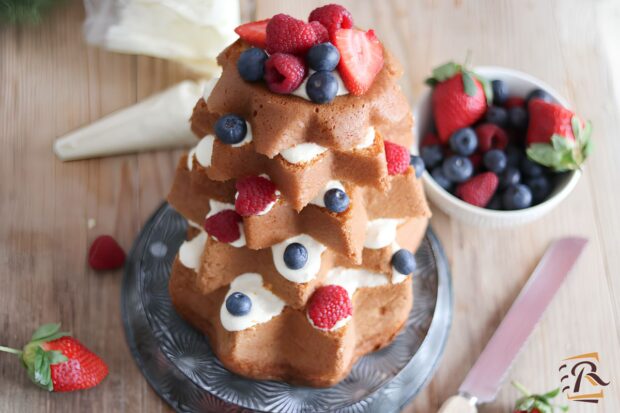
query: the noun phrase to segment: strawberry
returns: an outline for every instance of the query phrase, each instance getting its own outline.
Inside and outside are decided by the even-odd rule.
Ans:
[[[477,121],[485,114],[487,107],[492,101],[492,89],[489,82],[485,79],[457,64],[449,62],[433,70],[432,77],[425,82],[434,88],[432,96],[432,106],[435,123],[441,142],[446,143],[454,132],[459,129],[473,125]]]
[[[298,57],[293,55],[281,53],[275,53],[270,56],[265,63],[265,69],[264,78],[269,89],[273,92],[283,94],[291,93],[301,85],[306,74],[306,68],[304,62]]]
[[[264,49],[266,46],[266,37],[267,39],[266,29],[270,19],[265,19],[259,21],[251,22],[241,25],[235,28],[235,32],[239,35],[241,39],[253,46],[258,47]]]
[[[485,207],[489,202],[497,190],[498,184],[498,176],[492,172],[486,172],[475,176],[467,181],[459,184],[456,190],[457,196],[469,204],[480,207]]]
[[[329,41],[329,35],[328,31],[320,22],[316,21],[312,21],[308,24],[313,28],[316,38],[316,42],[317,44],[324,43]]]
[[[340,53],[341,57],[338,66],[339,73],[346,87],[350,93],[357,96],[362,95],[370,88],[376,76],[381,70],[384,64],[383,47],[375,35],[374,31],[370,30],[366,32],[356,29],[349,29],[343,28],[333,32],[332,41]]]
[[[277,14],[271,18],[266,28],[266,50],[271,54],[276,53],[303,54],[314,45],[318,43],[316,28],[310,24],[285,14]]]
[[[504,102],[504,106],[507,110],[508,109],[515,107],[523,107],[525,104],[525,100],[523,97],[513,96],[514,97],[510,97]]]
[[[88,258],[88,262],[92,269],[97,270],[112,270],[120,268],[124,265],[125,259],[125,253],[116,241],[110,235],[101,235],[94,240],[89,250]]]
[[[204,228],[207,233],[212,236],[220,242],[227,243],[233,242],[239,239],[241,235],[240,232],[239,223],[242,219],[240,215],[235,210],[223,210],[205,219]]]
[[[321,23],[327,30],[331,38],[331,36],[338,30],[342,28],[349,29],[353,27],[353,19],[351,14],[347,9],[340,5],[334,4],[330,4],[314,9],[310,14],[308,20],[310,23],[315,21]]]
[[[235,208],[238,214],[242,216],[261,215],[267,212],[272,204],[277,200],[279,193],[271,180],[261,176],[249,176],[237,180],[235,185],[237,190],[235,202]]]
[[[308,303],[307,310],[307,315],[312,324],[316,327],[323,330],[330,330],[340,321],[352,315],[352,303],[346,289],[338,285],[326,285],[315,290]]]
[[[582,121],[569,110],[558,104],[547,102],[541,99],[534,99],[529,102],[529,122],[526,140],[528,157],[538,163],[552,168],[557,171],[564,171],[578,169],[592,151],[591,130],[591,123]]]
[[[60,332],[60,324],[45,324],[35,331],[29,343],[20,350],[0,346],[0,350],[18,355],[27,371],[30,378],[35,384],[49,391],[60,392],[66,392],[91,388],[99,384],[108,374],[108,367],[103,360],[89,350],[82,344],[68,333]]]
[[[521,384],[513,381],[512,383],[524,396],[517,400],[514,408],[513,413],[553,413],[557,411],[567,412],[569,407],[554,405],[551,400],[558,396],[560,392],[559,388],[553,390],[543,394],[532,394]]]
[[[393,175],[402,174],[408,169],[410,161],[410,154],[407,148],[403,146],[390,142],[384,141],[385,152],[387,164],[388,174]]]
[[[508,144],[509,140],[507,133],[497,125],[489,123],[484,123],[475,128],[475,132],[478,138],[478,150],[483,153],[493,149],[505,149]]]

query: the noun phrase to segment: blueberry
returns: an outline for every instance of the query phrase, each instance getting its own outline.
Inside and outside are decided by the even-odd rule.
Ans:
[[[491,83],[493,94],[493,103],[496,105],[503,105],[506,100],[508,96],[508,89],[507,85],[504,81],[500,80],[493,80]]]
[[[338,83],[335,77],[331,72],[325,71],[317,71],[308,78],[306,85],[306,92],[311,100],[316,103],[329,103],[335,98],[338,91]]]
[[[451,191],[452,189],[452,184],[445,176],[443,172],[442,166],[438,166],[432,170],[431,174],[436,183],[440,186],[447,191]]]
[[[306,56],[306,62],[310,68],[316,71],[331,71],[335,69],[339,62],[340,58],[340,54],[337,48],[331,42],[326,42],[314,46],[310,48]]]
[[[546,176],[542,175],[537,177],[531,178],[526,181],[526,184],[530,189],[532,193],[533,202],[537,204],[545,200],[551,191],[551,185],[549,180]]]
[[[513,145],[506,146],[507,165],[512,166],[517,168],[520,166],[522,158],[525,156],[524,151],[520,148]]]
[[[483,154],[483,164],[488,170],[497,174],[501,173],[505,169],[507,165],[507,159],[506,154],[502,151],[498,149],[492,149]]]
[[[544,172],[544,167],[537,163],[531,160],[527,157],[523,157],[521,161],[520,166],[521,171],[525,176],[530,177],[534,177],[541,176]]]
[[[509,186],[515,185],[519,183],[521,178],[521,174],[518,168],[513,166],[507,166],[505,170],[499,175],[499,188],[502,189],[506,188]]]
[[[502,210],[502,199],[500,193],[495,193],[489,202],[486,206],[487,209],[498,210]]]
[[[427,146],[421,147],[420,154],[425,164],[426,168],[431,169],[435,167],[436,165],[440,164],[443,159],[443,151],[440,145],[431,145]]]
[[[478,140],[476,134],[472,128],[462,128],[453,133],[450,137],[449,142],[451,149],[460,155],[467,156],[471,155],[476,149],[478,144]]]
[[[554,101],[553,97],[547,92],[542,89],[534,89],[526,96],[526,100],[525,104],[526,106],[527,107],[530,100],[535,99],[541,99],[545,101],[550,103]]]
[[[473,172],[473,166],[471,161],[466,157],[456,155],[450,157],[445,160],[442,165],[443,172],[445,177],[452,182],[457,183],[461,183],[467,180],[472,176]]]
[[[489,106],[487,110],[485,118],[486,118],[487,122],[497,125],[501,127],[506,126],[508,119],[508,114],[505,108],[497,106]]]
[[[522,107],[519,106],[508,109],[508,122],[511,127],[520,131],[524,131],[528,125],[528,116],[527,111]]]
[[[245,315],[249,313],[252,307],[252,302],[250,298],[246,295],[240,292],[233,292],[226,300],[226,308],[229,313],[234,316],[241,316]]]
[[[326,208],[332,212],[340,213],[347,210],[350,201],[348,195],[342,190],[337,188],[333,188],[325,192],[324,197],[324,201]]]
[[[526,208],[530,206],[532,202],[532,194],[529,188],[525,185],[521,184],[517,184],[509,187],[506,189],[502,197],[503,207],[507,210],[513,210],[522,209]]]
[[[305,246],[299,243],[294,242],[288,245],[285,250],[283,255],[283,259],[286,266],[291,269],[296,270],[304,267],[308,260],[308,252]]]
[[[416,262],[413,253],[404,249],[400,249],[392,255],[391,264],[399,273],[407,275],[412,273],[416,267]]]
[[[240,75],[243,79],[249,82],[255,82],[263,79],[264,71],[264,65],[269,56],[262,49],[256,48],[250,48],[242,52],[237,62],[237,68]]]
[[[419,156],[414,155],[410,155],[410,165],[414,166],[416,178],[419,178],[422,174],[424,172],[425,166],[424,160]]]
[[[247,128],[246,121],[242,117],[235,114],[227,114],[218,119],[215,124],[215,134],[224,144],[236,144],[244,140],[247,133]]]

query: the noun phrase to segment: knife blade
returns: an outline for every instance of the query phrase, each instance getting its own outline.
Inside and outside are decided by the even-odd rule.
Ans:
[[[536,325],[557,291],[574,265],[587,243],[587,238],[570,237],[561,239],[553,243],[547,250],[499,326],[460,386],[459,392],[476,398],[477,402],[482,403],[492,401],[495,397],[500,387],[502,381],[514,359]]]

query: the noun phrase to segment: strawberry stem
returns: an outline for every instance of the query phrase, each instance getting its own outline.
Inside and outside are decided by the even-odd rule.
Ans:
[[[511,384],[525,396],[530,396],[531,394],[531,392],[520,383],[516,381],[512,381]]]
[[[8,347],[0,346],[0,351],[1,351],[21,356],[22,352],[21,350],[16,349]]]

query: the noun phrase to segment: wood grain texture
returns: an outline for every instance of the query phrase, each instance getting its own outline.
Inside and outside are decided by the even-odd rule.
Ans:
[[[413,103],[424,87],[422,82],[432,67],[449,59],[461,59],[471,49],[475,64],[495,64],[523,70],[547,82],[568,98],[582,115],[593,120],[596,149],[575,192],[548,217],[520,228],[497,230],[473,228],[452,220],[436,210],[432,222],[446,249],[453,270],[455,317],[447,349],[435,376],[405,412],[435,412],[443,400],[453,394],[530,274],[545,247],[554,239],[570,233],[589,237],[589,246],[520,355],[508,376],[540,391],[559,386],[558,366],[563,357],[597,350],[602,355],[601,373],[612,382],[599,406],[571,405],[571,412],[620,412],[620,265],[619,164],[620,77],[614,68],[620,66],[619,36],[620,4],[615,1],[521,1],[399,0],[380,2],[353,0],[343,2],[352,12],[359,26],[373,28],[407,68],[401,85]],[[127,251],[138,231],[168,191],[179,151],[167,151],[68,163],[60,163],[50,151],[54,138],[192,75],[175,64],[149,58],[108,53],[85,45],[82,38],[83,7],[75,0],[54,11],[40,27],[0,27],[0,272],[4,286],[0,290],[0,344],[19,346],[39,323],[59,320],[109,362],[112,374],[97,390],[65,395],[48,394],[31,386],[15,359],[0,354],[0,412],[167,412],[171,411],[151,390],[131,359],[123,334],[119,308],[121,273],[95,274],[86,265],[87,246],[97,234],[111,233]],[[320,1],[242,1],[245,19],[265,17],[281,11],[304,18]],[[506,384],[495,402],[482,408],[482,412],[508,412],[518,393]],[[87,219],[96,218],[97,226],[89,231]]]

